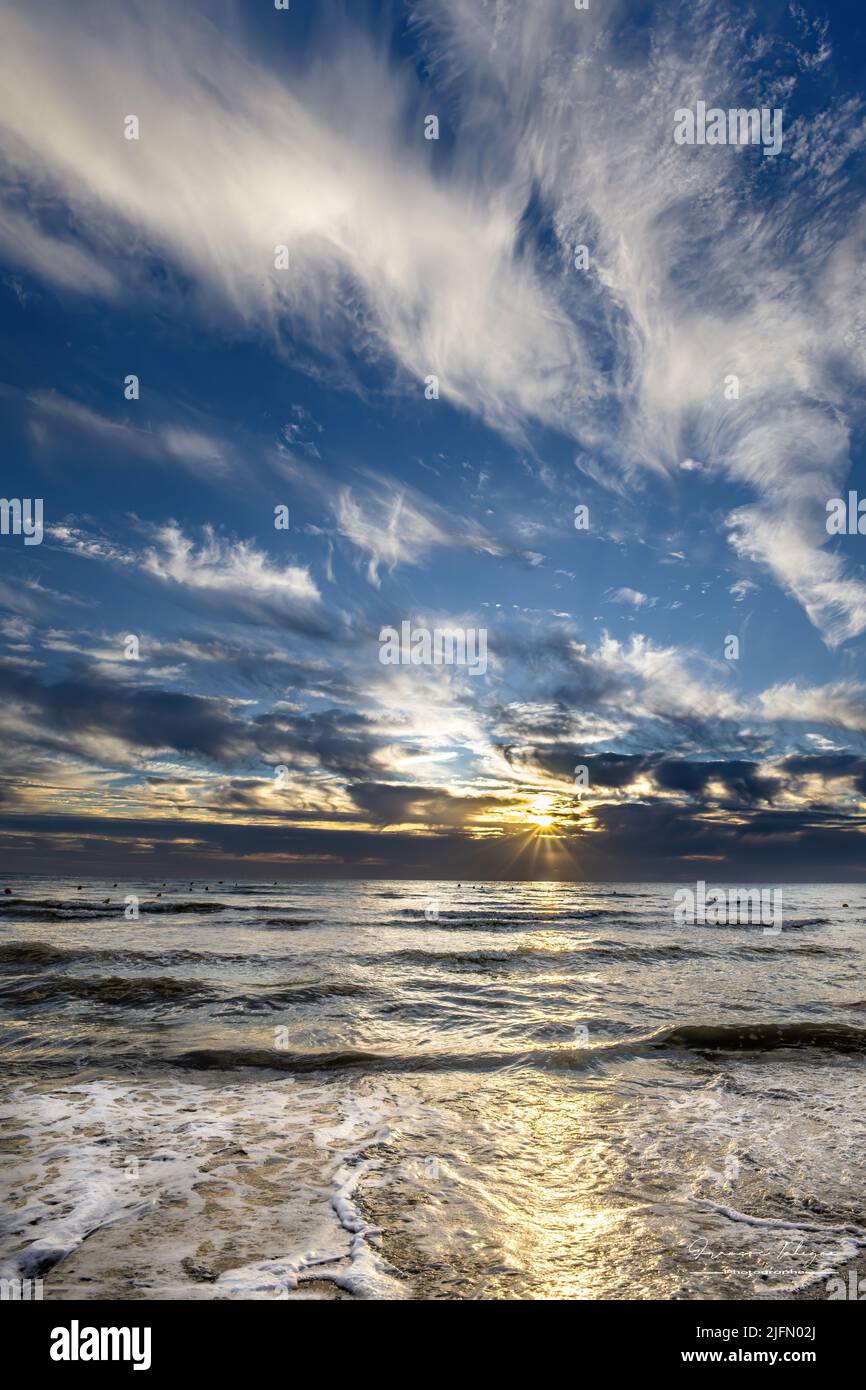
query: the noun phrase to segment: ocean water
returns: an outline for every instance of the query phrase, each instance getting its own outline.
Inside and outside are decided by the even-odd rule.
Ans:
[[[42,1278],[45,1298],[784,1299],[820,1295],[828,1276],[854,1261],[866,1267],[866,1207],[862,1162],[866,1141],[866,888],[783,885],[782,931],[768,934],[760,925],[677,925],[672,906],[676,885],[523,883],[106,881],[7,877],[0,899],[0,1142],[3,1188],[0,1275]],[[137,920],[123,914],[128,897],[139,899]]]

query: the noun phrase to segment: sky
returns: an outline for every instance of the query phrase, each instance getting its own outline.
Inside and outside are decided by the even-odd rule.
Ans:
[[[866,878],[866,535],[828,533],[828,501],[866,493],[863,405],[866,374],[866,23],[861,4],[602,0],[437,0],[433,4],[227,3],[0,2],[0,404],[3,498],[42,500],[43,538],[0,534],[0,849],[8,871],[176,876],[854,881]],[[676,112],[698,106],[779,111],[782,145],[677,143]],[[483,632],[484,663],[384,664],[382,631]]]

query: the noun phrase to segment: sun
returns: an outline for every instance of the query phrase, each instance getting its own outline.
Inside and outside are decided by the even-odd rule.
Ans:
[[[552,813],[554,798],[551,794],[545,793],[536,797],[527,807],[525,818],[528,823],[537,827],[539,831],[550,829],[555,823],[555,819]]]

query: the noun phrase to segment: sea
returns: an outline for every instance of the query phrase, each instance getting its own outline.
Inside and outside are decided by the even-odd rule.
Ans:
[[[751,921],[682,923],[673,904],[683,884],[530,882],[126,880],[12,875],[0,880],[0,1151],[2,1166],[0,1277],[38,1281],[45,1299],[785,1300],[824,1297],[841,1270],[866,1269],[866,887],[781,884],[781,927]]]

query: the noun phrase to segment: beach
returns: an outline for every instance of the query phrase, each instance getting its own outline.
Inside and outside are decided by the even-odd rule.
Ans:
[[[865,1264],[866,1216],[860,1163],[865,1137],[864,891],[847,885],[783,885],[784,921],[778,934],[753,925],[683,925],[674,920],[672,884],[297,882],[286,884],[65,880],[26,875],[0,901],[3,1206],[0,1275],[42,1279],[46,1299],[797,1299],[823,1297],[833,1275]],[[138,900],[138,918],[123,915],[129,896]]]

